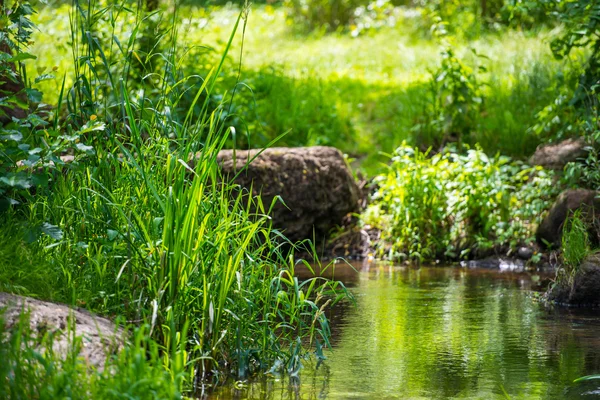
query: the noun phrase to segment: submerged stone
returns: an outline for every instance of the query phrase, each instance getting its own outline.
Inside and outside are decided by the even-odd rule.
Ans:
[[[526,260],[528,260],[532,258],[534,254],[534,250],[532,248],[523,246],[518,248],[517,252],[517,256],[521,259]]]
[[[331,147],[316,147],[284,148],[270,148],[257,155],[261,150],[236,151],[234,156],[233,150],[221,150],[217,160],[225,176],[233,177],[237,172],[241,171],[234,181],[246,189],[252,188],[254,196],[259,194],[266,209],[269,208],[276,196],[280,196],[283,202],[277,201],[270,215],[275,228],[282,230],[289,239],[294,241],[313,238],[313,228],[316,238],[324,237],[334,227],[341,224],[346,216],[359,210],[359,189],[340,151]]]

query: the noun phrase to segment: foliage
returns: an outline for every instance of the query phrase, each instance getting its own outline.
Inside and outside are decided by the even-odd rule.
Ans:
[[[387,0],[377,0],[369,3],[370,4],[360,6],[355,9],[354,14],[353,22],[350,28],[350,32],[353,37],[364,34],[374,32],[385,27],[394,27],[401,17],[399,14],[399,9],[393,5],[391,1]]]
[[[245,13],[239,13],[224,51],[202,79],[183,75],[175,23],[162,36],[162,54],[150,55],[161,59],[162,71],[138,82],[130,69],[137,60],[136,32],[142,32],[143,12],[123,4],[75,3],[71,14],[74,74],[73,84],[66,92],[64,117],[54,122],[56,131],[80,151],[67,168],[57,164],[50,191],[40,192],[26,204],[12,207],[0,216],[3,227],[39,231],[26,246],[15,232],[13,245],[39,252],[40,265],[13,258],[15,251],[4,251],[10,257],[1,273],[4,288],[41,296],[50,293],[52,300],[74,304],[108,316],[117,316],[149,326],[145,333],[156,345],[156,358],[170,375],[184,374],[169,390],[189,391],[195,381],[218,381],[229,375],[242,379],[272,369],[297,374],[303,358],[329,344],[329,326],[324,310],[348,295],[343,285],[319,278],[300,281],[294,276],[295,262],[282,246],[282,235],[270,228],[269,207],[221,177],[216,164],[216,155],[230,137],[231,130],[224,115],[230,103],[224,97],[215,105],[215,91],[238,27],[244,22]],[[194,96],[186,111],[177,113],[185,91],[193,91]],[[142,372],[149,380],[157,370],[142,365]],[[122,384],[133,384],[138,377],[123,376]],[[45,270],[47,281],[32,279]],[[123,27],[132,27],[121,38]],[[180,353],[180,359],[169,358]]]
[[[523,29],[534,29],[548,22],[547,11],[540,3],[548,3],[552,1],[542,0],[520,0],[516,1],[508,0],[438,0],[428,1],[422,0],[417,2],[425,9],[425,20],[434,19],[439,16],[445,21],[449,22],[452,33],[470,38],[475,38],[486,32],[503,30],[506,26],[510,26]]]
[[[478,74],[456,56],[454,47],[447,36],[446,23],[438,18],[432,28],[441,43],[441,65],[433,74],[429,83],[431,100],[424,112],[425,121],[414,128],[422,138],[428,143],[439,141],[438,146],[450,141],[457,141],[459,145],[468,137],[478,130],[478,124],[483,107],[482,84],[478,78]],[[477,72],[486,72],[485,66],[478,65]],[[481,57],[476,51],[472,50],[477,57]]]
[[[236,40],[224,63],[208,107],[211,111],[221,102],[230,100],[235,86],[235,100],[229,103],[221,116],[236,128],[237,146],[259,147],[280,134],[289,131],[280,143],[284,145],[332,144],[361,161],[359,165],[369,172],[380,172],[380,162],[385,160],[379,152],[395,148],[404,140],[423,149],[432,146],[437,149],[443,138],[412,128],[420,124],[426,126],[425,110],[431,107],[430,71],[437,71],[441,65],[439,42],[418,33],[416,26],[422,23],[419,14],[407,9],[395,27],[385,26],[354,37],[349,34],[317,35],[297,35],[288,28],[282,6],[255,6],[249,14],[243,50]],[[525,31],[507,30],[500,35],[486,34],[472,41],[458,35],[451,44],[454,56],[475,73],[485,105],[474,124],[479,128],[463,138],[472,146],[478,143],[490,154],[497,152],[521,159],[530,155],[540,143],[560,135],[555,128],[541,133],[528,129],[535,119],[535,115],[556,97],[556,92],[578,77],[578,63],[561,63],[556,61],[545,43],[550,32],[543,27],[534,35]],[[202,78],[219,59],[219,55],[228,42],[228,30],[238,12],[236,8],[226,7],[207,10],[181,6],[177,29],[187,39],[177,44],[178,74],[170,85],[182,98],[168,107],[169,115],[186,114],[195,97]],[[60,73],[67,72],[67,87],[69,87],[72,67],[64,61],[70,52],[63,43],[71,42],[63,33],[69,26],[69,10],[64,8],[40,9],[39,20],[41,32],[35,35],[33,49],[39,56],[40,65],[51,67],[56,64]],[[145,86],[130,77],[127,86],[137,95],[143,93],[150,108],[161,101],[162,55],[155,54],[157,69],[144,79]],[[107,60],[121,70],[126,57],[135,57],[132,53],[122,54],[116,45],[105,42]],[[44,89],[46,101],[55,105],[59,91],[53,81],[44,81],[37,86]],[[92,32],[100,31],[95,37],[111,37],[112,27],[106,13]],[[124,37],[135,28],[135,17],[115,26],[117,38]],[[206,95],[202,93],[194,106],[194,114],[200,113]],[[489,60],[478,60],[470,48],[488,56]],[[488,72],[479,71],[477,66],[483,61]],[[238,81],[240,59],[243,67]],[[162,18],[165,26],[172,18]],[[161,39],[167,43],[169,35]]]
[[[390,246],[388,257],[393,258],[414,258],[422,260],[466,258],[477,252],[484,253],[493,247],[504,246],[514,248],[518,245],[532,241],[535,228],[540,221],[544,211],[549,207],[556,191],[550,172],[513,162],[507,157],[489,157],[479,148],[468,150],[465,155],[446,150],[433,156],[404,145],[396,150],[387,173],[375,178],[379,187],[366,211],[363,222],[382,229],[382,239]]]
[[[252,74],[246,74],[244,82],[247,86],[242,87],[236,94],[236,99],[230,110],[229,120],[235,126],[238,133],[236,145],[242,148],[263,147],[283,133],[288,132],[278,143],[290,146],[323,145],[343,146],[352,140],[355,133],[349,116],[345,115],[344,110],[327,93],[328,88],[320,79],[309,76],[293,79],[286,77],[281,68],[268,68]]]
[[[593,135],[598,126],[590,128],[589,121],[596,118],[597,98],[600,79],[600,43],[598,39],[600,31],[600,5],[597,1],[577,0],[562,2],[555,2],[543,0],[537,0],[537,6],[548,14],[553,16],[562,23],[563,28],[558,35],[554,37],[550,44],[551,51],[557,59],[572,61],[579,54],[585,54],[581,67],[577,69],[578,73],[566,77],[565,88],[559,89],[554,101],[543,109],[537,116],[537,123],[532,127],[538,133],[553,129],[568,135]]]
[[[182,399],[179,383],[183,373],[184,354],[180,352],[166,353],[164,359],[159,344],[149,338],[147,326],[140,327],[132,333],[130,345],[125,347],[114,355],[108,355],[104,370],[95,370],[79,355],[85,339],[75,335],[73,329],[69,327],[63,331],[36,331],[30,327],[28,315],[24,314],[18,322],[10,330],[5,327],[4,320],[0,317],[0,356],[3,361],[0,366],[0,397],[4,399],[47,399],[66,398],[89,399]],[[55,344],[61,335],[68,335],[66,354],[60,354]],[[171,372],[165,367],[165,363],[172,365]]]
[[[574,49],[579,48],[589,49],[590,53],[583,73],[580,78],[579,83],[571,104],[576,105],[586,103],[589,96],[596,93],[600,80],[600,3],[593,0],[574,0],[565,2],[557,3],[552,12],[557,14],[559,19],[565,27],[563,33],[551,42],[551,49],[557,58],[562,59],[569,55]]]
[[[284,0],[284,4],[287,16],[298,28],[302,28],[307,31],[317,30],[330,31],[335,31],[344,27],[348,26],[353,19],[354,13],[358,6],[364,5],[365,0],[334,0],[330,1],[324,0]]]
[[[561,246],[563,263],[563,267],[557,271],[557,281],[565,280],[570,287],[572,285],[575,276],[581,264],[590,253],[590,242],[588,232],[588,227],[580,210],[577,210],[567,218],[564,225]]]
[[[42,103],[42,93],[29,86],[24,62],[37,58],[26,51],[35,27],[30,18],[34,12],[29,2],[18,1],[2,10],[0,37],[0,75],[4,78],[0,90],[0,210],[5,209],[11,204],[18,204],[23,198],[27,198],[33,188],[42,189],[46,187],[50,178],[47,172],[62,162],[57,156],[70,144],[79,138],[79,132],[72,132],[68,135],[62,135],[48,122],[51,112]],[[36,83],[53,78],[52,73],[45,73],[42,68],[35,79]]]

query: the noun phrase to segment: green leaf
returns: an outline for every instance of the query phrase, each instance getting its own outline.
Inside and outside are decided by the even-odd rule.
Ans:
[[[35,83],[38,83],[47,80],[51,80],[55,78],[56,77],[52,74],[42,74],[35,78]]]
[[[19,62],[30,59],[37,59],[37,57],[31,54],[26,52],[21,52],[23,53],[19,53],[12,57],[11,56],[10,62],[15,62],[13,63]]]
[[[36,89],[31,89],[27,88],[29,89],[25,89],[27,96],[29,100],[30,101],[34,103],[40,103],[42,100],[42,92]]]
[[[87,154],[92,154],[94,153],[94,149],[93,146],[89,146],[82,143],[78,143],[75,145],[78,150],[79,150],[86,153]]]
[[[0,140],[4,140],[5,141],[10,140],[18,142],[22,140],[23,139],[23,135],[20,132],[16,131],[5,131],[10,133],[3,135],[0,136]]]
[[[109,240],[111,241],[115,240],[118,235],[118,232],[116,230],[108,229],[107,230],[107,235]]]
[[[11,174],[11,175],[0,177],[0,182],[1,182],[8,186],[15,187],[13,188],[28,189],[32,187],[30,179],[26,175],[22,174]]]
[[[49,223],[44,223],[41,228],[43,233],[49,236],[55,240],[61,240],[63,237],[63,233],[61,229],[57,226],[53,225]]]

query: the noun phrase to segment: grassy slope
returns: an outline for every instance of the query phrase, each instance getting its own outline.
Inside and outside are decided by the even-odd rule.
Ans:
[[[261,145],[285,130],[292,129],[284,144],[294,145],[315,144],[332,144],[353,155],[366,158],[363,165],[370,169],[379,160],[378,151],[390,152],[404,140],[416,145],[427,146],[429,140],[417,136],[413,130],[429,97],[427,83],[439,60],[439,46],[415,28],[416,21],[405,20],[394,28],[387,28],[371,35],[354,38],[344,34],[303,36],[295,34],[286,23],[282,9],[254,5],[251,11],[244,41],[243,79],[252,89],[242,88],[237,92],[246,108],[243,117],[254,137],[250,143]],[[509,31],[498,34],[490,34],[472,42],[458,41],[457,53],[473,65],[472,47],[490,59],[483,61],[489,71],[482,78],[488,85],[485,90],[486,104],[475,139],[490,153],[499,152],[518,157],[526,157],[544,139],[527,132],[537,113],[554,98],[558,74],[564,67],[552,58],[548,44],[551,32],[526,33]],[[180,13],[187,16],[179,29],[186,40],[182,45],[192,48],[209,43],[218,50],[225,41],[237,11],[231,8],[220,8],[209,12],[200,8]],[[68,39],[60,35],[68,31],[68,16],[65,7],[42,9],[39,16],[40,31],[53,33],[39,36],[31,52],[41,55],[38,65],[59,66],[59,74],[68,70]],[[232,75],[239,58],[241,40],[236,40],[230,61]],[[50,82],[43,88],[56,90],[58,82]],[[188,68],[197,68],[199,64],[191,62]]]

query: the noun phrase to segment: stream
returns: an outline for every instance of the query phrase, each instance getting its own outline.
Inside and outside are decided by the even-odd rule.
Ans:
[[[314,365],[307,365],[302,371],[299,382],[290,382],[289,378],[266,378],[257,382],[222,387],[210,395],[209,399],[514,399],[600,399],[600,379],[573,384],[575,378],[600,372],[600,311],[569,310],[546,307],[535,298],[549,283],[551,276],[542,274],[452,267],[403,267],[373,264],[350,266],[338,263],[334,278],[345,282],[355,296],[357,305],[342,304],[331,310],[332,349],[325,352],[327,359],[317,370]]]

